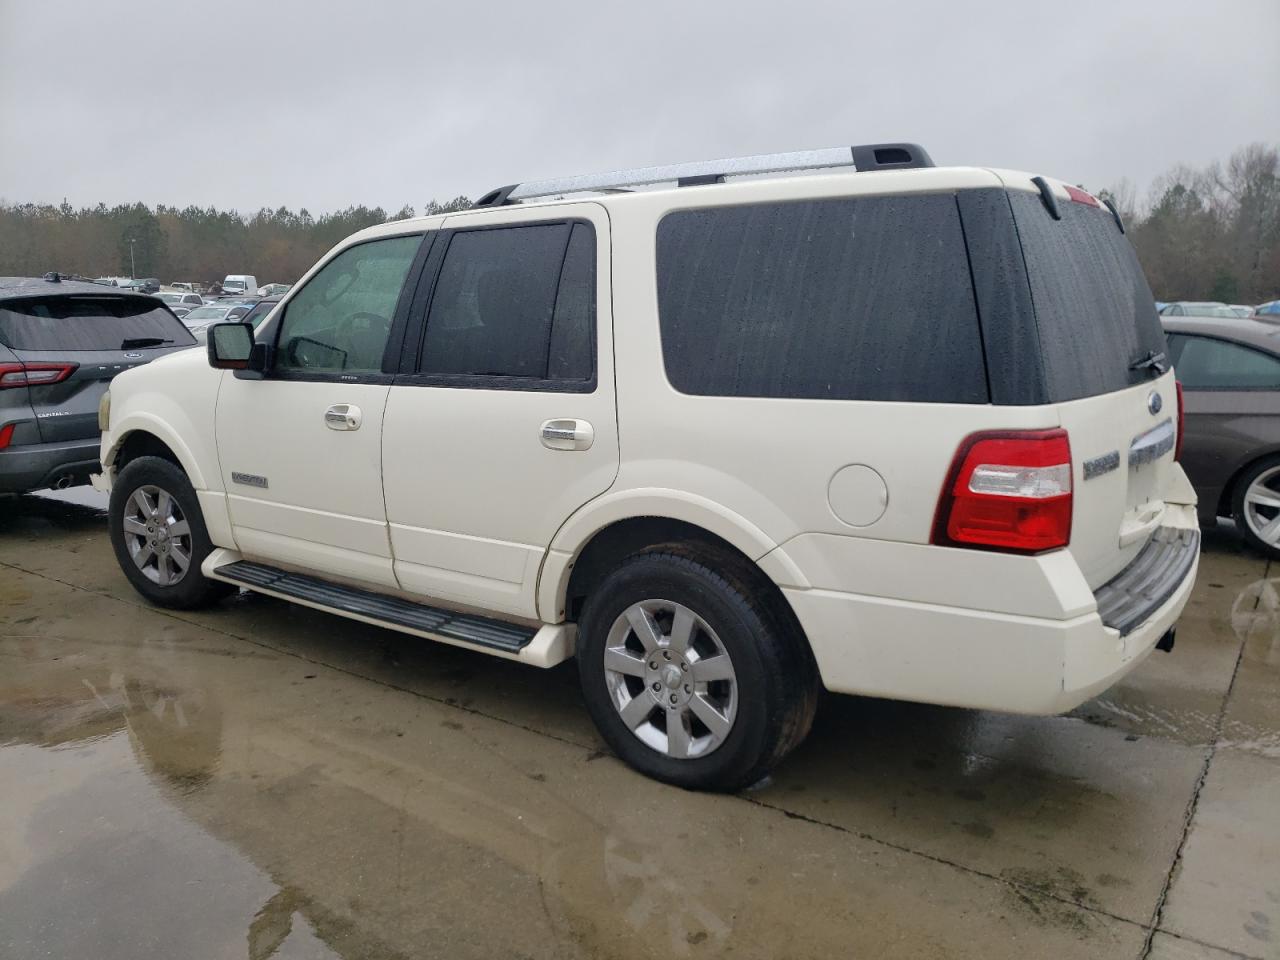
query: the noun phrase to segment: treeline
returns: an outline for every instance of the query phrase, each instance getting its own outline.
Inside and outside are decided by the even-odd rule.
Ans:
[[[1118,205],[1155,296],[1162,300],[1215,300],[1231,303],[1253,304],[1280,297],[1280,151],[1270,145],[1254,144],[1234,151],[1225,163],[1215,162],[1202,169],[1179,165],[1157,179],[1141,202],[1131,184],[1124,181],[1109,191],[1101,191]]]
[[[415,216],[415,209],[407,206],[391,214],[380,208],[352,207],[315,218],[306,210],[262,210],[251,216],[210,208],[131,205],[75,209],[65,202],[60,205],[0,204],[0,275],[40,275],[50,270],[87,275],[131,275],[171,280],[211,281],[232,273],[251,272],[263,283],[296,281],[326,249],[351,233],[371,225]],[[1156,297],[1163,300],[1185,299],[1253,303],[1280,297],[1280,152],[1273,146],[1254,144],[1235,151],[1226,161],[1201,168],[1177,166],[1158,179],[1140,200],[1132,184],[1124,181],[1101,194],[1109,196],[1119,207]],[[428,202],[423,215],[465,209],[470,201],[461,196],[446,203]]]
[[[64,201],[61,205],[0,203],[0,275],[39,276],[51,270],[91,277],[115,275],[159,278],[162,282],[219,280],[231,273],[253,273],[261,283],[296,281],[324,252],[346,236],[368,226],[416,216],[416,210],[409,205],[391,214],[379,207],[356,206],[316,217],[306,210],[264,209],[249,217],[210,208],[157,206],[154,210],[140,204],[75,209]],[[428,215],[466,209],[471,201],[458,197],[445,203],[429,202],[420,213]]]

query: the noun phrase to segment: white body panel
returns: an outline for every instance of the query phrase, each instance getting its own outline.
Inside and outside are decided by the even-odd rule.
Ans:
[[[227,371],[218,397],[216,427],[223,488],[226,492],[235,542],[246,556],[292,563],[323,573],[395,587],[382,492],[382,418],[389,389],[387,385],[239,379]],[[325,411],[337,404],[353,405],[363,414],[358,430],[334,430],[325,425]],[[265,488],[243,482],[243,475],[265,481]]]

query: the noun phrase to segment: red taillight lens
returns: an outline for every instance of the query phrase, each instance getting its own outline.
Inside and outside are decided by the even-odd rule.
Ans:
[[[9,363],[0,365],[0,389],[55,384],[68,378],[79,366],[74,363]]]
[[[1066,546],[1070,540],[1072,513],[1072,463],[1067,433],[1061,429],[1037,431],[988,432],[971,435],[960,445],[937,507],[933,543],[1035,553]]]
[[[1175,461],[1180,461],[1183,444],[1185,417],[1184,406],[1183,387],[1180,381],[1175,381],[1177,410],[1176,421],[1176,435],[1174,457]]]
[[[0,450],[6,449],[11,443],[13,433],[16,425],[11,423],[0,428]]]

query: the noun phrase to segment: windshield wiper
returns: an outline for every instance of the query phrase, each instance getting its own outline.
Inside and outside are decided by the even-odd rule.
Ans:
[[[1150,350],[1145,355],[1131,363],[1128,368],[1130,371],[1153,370],[1158,375],[1163,375],[1168,369],[1167,358],[1164,353]]]
[[[123,340],[120,349],[125,350],[137,348],[160,346],[173,343],[173,339],[168,339],[157,337],[140,337],[138,338],[127,338]]]

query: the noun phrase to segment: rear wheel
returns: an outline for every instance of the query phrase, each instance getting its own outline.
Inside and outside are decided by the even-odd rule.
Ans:
[[[588,598],[581,619],[578,658],[585,699],[602,736],[624,761],[649,776],[690,789],[735,790],[759,780],[808,733],[816,701],[816,677],[802,639],[771,599],[732,568],[680,548],[665,547],[643,552],[624,561]]]
[[[199,568],[213,548],[200,511],[197,496],[184,472],[170,461],[156,457],[140,457],[127,463],[113,484],[109,509],[109,527],[113,549],[124,574],[139,593],[158,605],[175,608],[192,608],[205,605],[234,591],[233,586],[204,578]]]
[[[1280,457],[1272,456],[1263,459],[1246,469],[1235,484],[1232,501],[1232,513],[1238,528],[1251,545],[1271,558],[1280,558]]]

